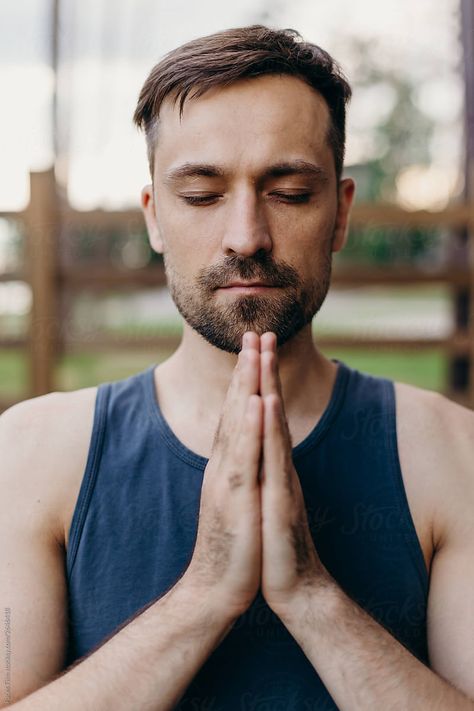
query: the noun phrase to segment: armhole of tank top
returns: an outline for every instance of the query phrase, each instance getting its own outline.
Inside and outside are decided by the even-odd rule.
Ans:
[[[71,522],[66,559],[66,567],[68,579],[71,577],[81,536],[96,478],[101,455],[105,430],[107,407],[109,399],[111,383],[103,383],[98,386],[95,400],[93,424],[89,448],[86,464]]]
[[[384,385],[384,409],[387,419],[387,436],[392,466],[394,488],[396,492],[400,513],[403,520],[407,520],[408,526],[411,530],[407,540],[415,566],[420,575],[420,579],[426,598],[428,594],[429,579],[425,563],[424,556],[409,504],[404,483],[399,456],[396,421],[396,391],[393,381],[386,379]]]

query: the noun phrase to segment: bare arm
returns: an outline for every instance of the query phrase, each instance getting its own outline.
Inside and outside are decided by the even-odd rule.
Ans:
[[[231,628],[234,621],[217,601],[194,592],[182,578],[167,594],[146,609],[89,656],[78,662],[52,682],[10,707],[18,711],[61,711],[66,708],[72,711],[108,711],[112,708],[117,711],[165,711],[174,707],[201,666]]]
[[[426,666],[363,609],[336,587],[331,592],[327,590],[311,593],[295,602],[293,613],[282,620],[317,671],[341,711],[362,711],[373,708],[382,708],[388,711],[414,708],[424,711],[449,709],[453,711],[474,711],[474,701]]]
[[[258,354],[252,347],[235,368],[213,450],[203,481],[197,538],[192,560],[182,579],[165,595],[127,622],[88,656],[63,672],[66,645],[67,593],[57,514],[59,509],[56,476],[51,475],[61,461],[76,460],[66,452],[76,428],[68,420],[71,398],[56,393],[19,404],[3,415],[0,422],[0,601],[3,609],[11,609],[9,636],[10,663],[3,673],[1,708],[16,700],[11,709],[38,711],[70,709],[97,711],[112,709],[161,710],[173,708],[200,667],[255,598],[260,580],[260,516],[257,478],[260,447],[261,412],[256,392],[258,385]]]
[[[428,608],[428,640],[430,668],[426,666],[356,603],[349,598],[335,582],[326,589],[320,586],[302,588],[280,616],[315,668],[341,711],[363,711],[374,708],[395,709],[474,711],[474,608],[472,603],[474,582],[474,476],[472,464],[474,452],[474,414],[437,396],[429,395],[415,413],[429,435],[416,444],[422,456],[428,459],[432,475],[429,486],[437,487],[438,508],[434,515],[437,546],[431,569]],[[435,467],[439,468],[440,476],[434,476]],[[412,411],[415,407],[413,398],[410,404]]]

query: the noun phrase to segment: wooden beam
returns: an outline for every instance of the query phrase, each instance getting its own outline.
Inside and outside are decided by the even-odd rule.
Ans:
[[[474,225],[474,203],[453,205],[441,211],[429,211],[423,210],[409,211],[392,204],[359,203],[354,205],[351,214],[351,225],[359,227],[377,225],[405,228],[416,227],[462,227],[468,225]],[[142,213],[140,209],[131,209],[120,211],[108,211],[102,210],[78,211],[68,207],[61,213],[67,227],[93,228],[100,230],[119,228],[133,230],[145,227]]]
[[[332,285],[336,287],[380,285],[431,283],[442,283],[468,286],[470,278],[470,273],[468,269],[462,268],[426,270],[408,264],[403,266],[391,267],[379,267],[348,265],[335,265],[332,276]],[[105,265],[101,266],[95,265],[88,267],[71,267],[62,269],[58,277],[62,288],[82,289],[91,288],[95,290],[99,290],[117,287],[121,289],[129,287],[159,287],[166,286],[166,277],[162,263],[137,269],[119,269]]]
[[[100,231],[114,229],[130,230],[141,229],[145,229],[145,224],[142,212],[138,209],[118,210],[107,211],[98,209],[89,211],[79,211],[65,206],[61,213],[64,224],[69,228],[92,229],[96,229]]]
[[[2,337],[0,340],[0,349],[12,349],[23,348],[27,347],[29,342],[27,338],[11,337]]]
[[[104,352],[119,349],[125,351],[167,349],[173,350],[177,348],[182,337],[178,334],[158,334],[151,336],[136,334],[131,334],[127,336],[120,334],[107,334],[99,333],[95,335],[85,338],[70,338],[66,340],[63,345],[65,354],[80,352]]]
[[[387,204],[359,203],[355,204],[351,212],[351,224],[356,227],[361,227],[375,225],[404,228],[417,227],[437,227],[441,226],[459,228],[469,225],[474,225],[474,202],[469,202],[450,206],[440,211],[416,210],[412,211],[406,210],[394,204]],[[114,210],[110,211],[103,210],[79,211],[67,206],[61,210],[61,216],[67,228],[93,228],[99,231],[121,228],[131,230],[144,229],[145,225],[141,209]],[[26,212],[0,212],[0,217],[16,219],[25,219]]]
[[[87,288],[102,289],[116,287],[124,288],[129,287],[160,287],[166,285],[166,278],[163,266],[159,265],[135,269],[119,269],[106,265],[93,265],[85,267],[71,267],[60,271],[59,278],[62,288],[82,289]]]
[[[27,281],[27,275],[23,272],[4,272],[0,274],[0,282],[23,281]]]
[[[26,211],[0,211],[0,219],[8,219],[22,222],[26,221]]]
[[[356,286],[361,287],[375,285],[392,285],[427,284],[438,283],[468,285],[470,277],[469,269],[463,268],[439,269],[429,270],[407,264],[402,266],[390,267],[374,266],[340,265],[334,266],[331,283],[332,286]]]
[[[362,337],[345,333],[335,335],[323,334],[319,335],[316,331],[314,335],[314,340],[317,346],[323,348],[348,348],[380,350],[394,349],[399,350],[422,350],[438,349],[446,352],[465,353],[469,348],[469,338],[467,334],[455,334],[449,338],[398,338]],[[168,349],[173,350],[177,348],[181,339],[181,334],[158,334],[150,336],[135,334],[128,336],[99,333],[92,338],[84,338],[68,339],[64,344],[65,353],[84,352],[102,352],[116,349],[127,350],[141,350]]]
[[[331,285],[335,287],[406,284],[418,284],[443,283],[448,285],[469,286],[471,277],[469,268],[455,268],[427,270],[409,265],[393,267],[377,266],[335,265],[333,269]],[[114,287],[124,288],[133,287],[161,287],[166,285],[166,276],[162,264],[135,269],[119,269],[106,265],[62,268],[57,275],[58,282],[61,288],[82,289],[90,288],[97,290]],[[17,281],[28,281],[29,275],[24,271],[0,274],[0,282]]]
[[[373,225],[388,226],[405,228],[422,227],[427,228],[440,226],[458,228],[468,225],[474,226],[474,204],[462,204],[450,206],[441,211],[407,211],[395,205],[385,204],[366,204],[362,203],[355,205],[351,213],[351,226],[366,227]]]
[[[371,337],[361,337],[356,334],[352,335],[344,334],[331,336],[325,335],[318,336],[316,333],[315,340],[316,345],[321,348],[346,348],[367,349],[373,351],[382,350],[424,350],[437,349],[449,353],[464,353],[468,351],[469,347],[469,339],[467,335],[461,334],[455,335],[449,338],[436,338],[432,337],[423,339],[419,338],[381,338],[377,336]]]

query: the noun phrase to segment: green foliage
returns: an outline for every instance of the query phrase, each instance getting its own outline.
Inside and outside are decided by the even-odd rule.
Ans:
[[[371,139],[377,155],[362,163],[369,176],[368,186],[362,199],[370,201],[385,201],[394,199],[396,178],[401,170],[413,164],[427,164],[431,163],[430,144],[435,126],[434,121],[419,109],[416,98],[419,88],[413,75],[385,66],[376,48],[368,40],[360,40],[353,38],[352,48],[355,64],[352,80],[354,96],[360,91],[372,87],[384,87],[392,97],[389,112],[382,113],[382,117],[371,130]]]
[[[368,225],[367,227],[350,230],[348,241],[344,249],[334,257],[338,263],[364,264],[402,266],[406,264],[412,265],[416,263],[438,262],[443,245],[443,232],[438,228],[424,228],[396,229],[373,225]]]

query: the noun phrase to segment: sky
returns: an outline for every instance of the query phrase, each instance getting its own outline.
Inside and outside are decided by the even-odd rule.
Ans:
[[[461,61],[456,12],[457,0],[357,0],[241,0],[233,4],[215,0],[81,0],[63,0],[61,10],[59,93],[58,176],[67,180],[69,200],[78,209],[134,207],[138,205],[140,190],[148,178],[144,140],[132,124],[131,118],[141,85],[152,66],[167,51],[192,38],[229,27],[260,22],[275,27],[291,27],[300,31],[304,38],[322,46],[337,58],[351,81],[357,85],[357,62],[354,53],[354,38],[368,41],[379,67],[398,70],[420,84],[416,99],[418,107],[436,122],[429,165],[407,165],[398,182],[400,203],[407,207],[441,207],[458,186],[462,146],[462,111],[463,87],[458,71]],[[54,79],[48,64],[50,0],[2,0],[0,10],[0,88],[4,109],[0,114],[0,210],[22,209],[28,201],[28,171],[46,169],[52,161],[51,105]],[[392,107],[393,97],[384,85],[357,88],[349,111],[347,164],[363,162],[373,152],[373,125]]]

